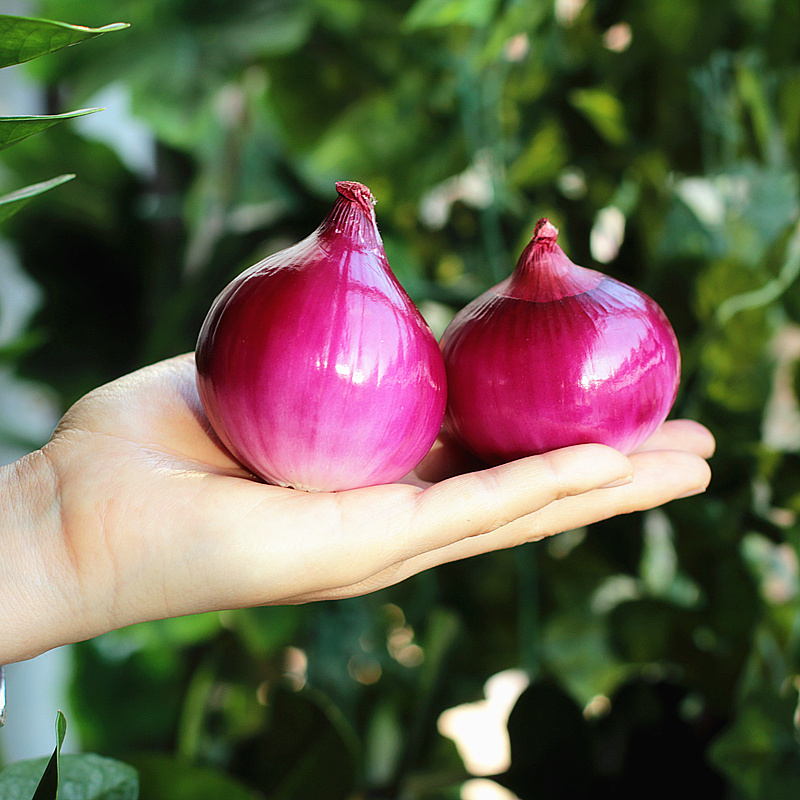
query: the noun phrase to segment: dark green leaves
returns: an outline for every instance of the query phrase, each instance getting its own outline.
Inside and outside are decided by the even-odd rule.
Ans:
[[[555,681],[543,679],[531,684],[518,699],[507,722],[513,760],[509,771],[495,778],[523,800],[592,800],[599,797],[636,797],[646,785],[649,793],[661,797],[675,797],[686,786],[686,775],[691,775],[693,788],[699,797],[721,797],[723,784],[719,775],[704,762],[702,752],[713,734],[703,708],[683,687],[666,679],[641,676],[626,681],[608,698],[604,698],[600,714],[588,706],[585,712]],[[793,795],[777,793],[763,797],[788,797]]]
[[[270,719],[266,729],[243,746],[240,756],[242,769],[248,772],[248,778],[272,800],[302,800],[312,797],[316,800],[344,800],[352,795],[356,777],[355,754],[350,730],[339,710],[318,692],[307,690],[295,691],[283,685],[276,685],[269,694],[268,704]]]
[[[253,790],[238,781],[210,768],[198,766],[182,758],[165,755],[149,754],[133,758],[132,763],[136,768],[140,777],[140,800],[232,800],[254,800],[257,796]]]
[[[129,26],[125,23],[117,23],[98,28],[90,28],[46,20],[0,14],[0,68],[22,63],[38,57],[78,43],[110,31],[120,30]]]

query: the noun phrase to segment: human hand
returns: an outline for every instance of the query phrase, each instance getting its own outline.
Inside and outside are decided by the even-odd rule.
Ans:
[[[196,391],[193,357],[187,354],[147,367],[91,392],[68,411],[47,446],[3,471],[0,488],[18,511],[12,524],[0,517],[0,540],[6,557],[0,567],[0,597],[7,621],[0,642],[0,663],[27,658],[60,644],[80,640],[133,623],[218,609],[350,597],[389,586],[419,572],[450,561],[535,540],[619,514],[650,508],[706,488],[715,440],[705,428],[688,420],[669,421],[636,453],[628,457],[603,445],[580,445],[478,471],[465,453],[441,436],[421,465],[402,482],[334,493],[309,493],[263,484],[230,457],[209,426]]]

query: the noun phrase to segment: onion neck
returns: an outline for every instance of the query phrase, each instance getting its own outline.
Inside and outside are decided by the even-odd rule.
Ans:
[[[336,184],[338,199],[318,230],[320,236],[329,240],[338,239],[345,240],[351,248],[371,251],[382,246],[382,241],[377,226],[374,210],[375,201],[369,189],[362,184],[351,181],[341,181]]]
[[[514,272],[507,282],[504,295],[533,302],[550,302],[589,291],[595,288],[604,277],[601,273],[578,266],[569,259],[557,243],[558,230],[545,217],[537,222],[532,239],[521,255]]]

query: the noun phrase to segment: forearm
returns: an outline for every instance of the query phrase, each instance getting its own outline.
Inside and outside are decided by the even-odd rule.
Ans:
[[[0,468],[0,665],[30,658],[68,640],[71,634],[68,610],[64,603],[69,572],[64,563],[64,550],[60,528],[60,507],[56,478],[42,452],[38,450],[13,464]]]

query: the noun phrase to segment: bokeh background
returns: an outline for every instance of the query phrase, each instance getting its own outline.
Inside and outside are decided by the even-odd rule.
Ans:
[[[106,111],[58,126],[0,153],[0,188],[7,191],[69,171],[78,178],[34,200],[0,229],[0,446],[5,462],[44,443],[61,411],[83,393],[138,366],[191,349],[212,297],[241,269],[313,231],[333,201],[335,180],[358,180],[371,187],[388,256],[396,274],[438,334],[458,308],[510,272],[538,217],[550,216],[570,257],[649,292],[669,315],[680,340],[685,370],[675,413],[709,425],[719,441],[709,492],[654,511],[615,519],[544,542],[448,565],[371,596],[349,601],[214,614],[133,627],[71,648],[65,660],[73,746],[135,763],[142,771],[142,797],[348,799],[670,797],[687,786],[707,798],[779,800],[800,797],[800,604],[797,548],[800,541],[800,283],[800,5],[794,0],[41,0],[0,9],[92,26],[129,21],[131,27],[0,73],[0,115],[54,113],[101,105]],[[180,783],[204,770],[185,796]]]

